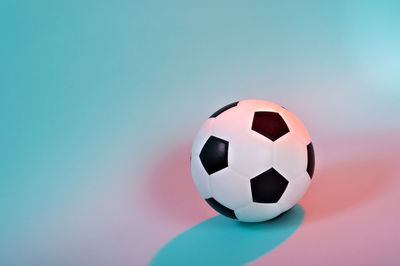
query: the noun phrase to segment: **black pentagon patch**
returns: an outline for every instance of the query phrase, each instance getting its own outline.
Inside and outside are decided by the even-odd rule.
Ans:
[[[203,166],[209,175],[210,175],[228,166],[228,142],[222,139],[218,138],[212,135],[206,142],[201,151],[199,156]]]
[[[314,153],[313,144],[310,142],[307,146],[307,171],[311,179],[313,175],[314,174],[315,162],[315,157]]]
[[[207,198],[209,199],[205,199],[208,204],[214,209],[221,214],[225,216],[233,219],[237,219],[237,218],[233,210],[230,209],[221,204],[213,198]]]
[[[238,102],[239,101],[232,103],[225,106],[218,110],[209,117],[211,118],[215,117],[214,118],[221,114],[223,112],[233,107],[237,106]]]
[[[255,112],[252,125],[252,130],[253,130],[266,137],[273,141],[277,140],[279,138],[289,132],[289,128],[279,113],[273,112],[261,111],[259,112]]]
[[[280,199],[286,188],[289,182],[278,172],[274,168],[270,168],[270,169],[253,178],[250,180],[253,202],[262,203],[276,203]]]

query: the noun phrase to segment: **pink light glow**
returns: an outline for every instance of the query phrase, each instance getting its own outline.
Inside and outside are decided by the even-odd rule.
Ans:
[[[300,202],[306,211],[304,223],[289,239],[274,250],[251,263],[257,265],[344,265],[382,264],[391,265],[398,261],[396,247],[400,245],[400,233],[397,229],[400,218],[399,206],[400,198],[398,191],[400,186],[399,173],[400,144],[397,140],[399,131],[385,134],[370,134],[362,136],[344,137],[336,137],[320,141],[314,140],[316,151],[316,172],[309,190]],[[193,183],[190,172],[189,157],[192,142],[188,141],[176,145],[154,160],[151,171],[147,177],[147,189],[144,194],[155,219],[159,219],[157,233],[148,244],[153,254],[175,236],[202,221],[216,214],[201,198]],[[155,230],[143,228],[147,235]]]
[[[327,143],[321,143],[320,152],[325,154],[325,161],[317,171],[310,189],[300,203],[305,209],[306,214],[304,222],[291,238],[269,254],[253,262],[254,265],[365,265],[373,265],[377,264],[386,265],[398,264],[397,248],[400,244],[400,234],[398,228],[400,195],[398,191],[400,184],[399,176],[400,168],[398,162],[400,146],[397,140],[398,132],[387,134],[372,135],[345,139]]]
[[[213,216],[216,214],[201,197],[194,184],[191,176],[190,167],[190,159],[191,141],[187,141],[179,144],[160,156],[155,162],[152,167],[153,171],[149,173],[148,180],[148,184],[146,194],[147,200],[157,211],[159,215],[163,216],[163,219],[170,219],[179,224],[195,224]]]

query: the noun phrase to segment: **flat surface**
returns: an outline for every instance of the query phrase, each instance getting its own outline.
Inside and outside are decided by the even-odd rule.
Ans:
[[[138,1],[2,1],[0,5],[0,135],[0,265],[138,265],[168,261],[195,248],[204,259],[215,262],[287,265],[399,265],[398,250],[400,243],[399,219],[400,159],[400,106],[400,34],[399,3],[395,1],[324,1],[236,2]],[[248,227],[236,224],[216,214],[198,195],[190,176],[189,159],[191,144],[198,129],[205,119],[226,104],[247,98],[261,98],[278,103],[295,113],[308,128],[315,148],[316,170],[310,189],[293,212],[269,225]],[[241,236],[249,236],[248,241],[238,243]],[[205,243],[203,249],[192,243]]]

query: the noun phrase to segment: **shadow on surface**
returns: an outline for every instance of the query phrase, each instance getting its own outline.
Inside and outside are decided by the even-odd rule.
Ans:
[[[293,234],[300,226],[304,218],[304,209],[299,205],[295,205],[292,209],[276,218],[272,220],[261,223],[243,223],[235,221],[219,215],[198,224],[177,236],[164,246],[156,255],[151,262],[151,265],[240,265],[254,260],[264,255],[278,246]]]

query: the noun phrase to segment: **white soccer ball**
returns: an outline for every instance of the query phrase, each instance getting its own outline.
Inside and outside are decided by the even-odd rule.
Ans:
[[[257,222],[269,220],[292,208],[305,193],[310,184],[314,169],[314,152],[310,137],[305,127],[291,112],[277,104],[262,100],[244,100],[227,105],[216,112],[203,124],[199,131],[192,146],[191,159],[191,169],[194,182],[201,196],[218,212],[228,217],[246,222]]]

